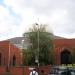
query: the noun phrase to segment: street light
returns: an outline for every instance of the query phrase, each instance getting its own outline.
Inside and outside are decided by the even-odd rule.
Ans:
[[[38,26],[38,27],[37,31],[38,29],[37,36],[38,44],[37,42],[38,45],[37,47],[38,51],[38,55],[36,56],[35,57],[35,61],[38,65],[38,69],[39,68],[39,24],[37,23],[34,24]]]

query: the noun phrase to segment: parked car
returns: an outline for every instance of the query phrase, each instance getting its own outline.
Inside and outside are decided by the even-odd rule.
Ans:
[[[58,67],[54,66],[56,67],[52,67],[52,69],[51,69],[49,74],[47,75],[75,75],[75,70],[72,68],[67,67],[63,67],[59,66],[61,67],[57,66]]]

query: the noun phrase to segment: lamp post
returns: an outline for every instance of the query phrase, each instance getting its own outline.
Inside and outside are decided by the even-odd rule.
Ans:
[[[37,25],[38,29],[36,30],[38,31],[37,34],[37,42],[38,40],[37,45],[38,45],[37,48],[38,51],[36,52],[38,52],[36,58],[35,56],[35,61],[37,64],[39,69],[39,24],[37,23],[34,24]]]

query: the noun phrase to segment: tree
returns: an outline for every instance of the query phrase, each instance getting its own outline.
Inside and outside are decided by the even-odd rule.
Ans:
[[[32,55],[31,60],[33,65],[33,61],[35,65],[35,59],[37,56],[39,59],[38,58],[40,65],[54,64],[53,63],[53,57],[52,59],[53,55],[53,34],[48,32],[47,33],[46,26],[47,25],[39,25],[39,28],[38,28],[36,23],[35,25],[34,23],[33,28],[30,29],[28,33],[24,33],[23,36],[26,37],[27,36],[29,44],[28,49],[28,51],[29,49]],[[39,52],[38,49],[38,37],[39,39]],[[38,35],[38,31],[39,33],[39,38]],[[33,59],[34,59],[34,60],[33,60]]]
[[[75,64],[75,48],[73,48],[72,57],[72,63]]]
[[[24,50],[23,48],[23,65],[28,66],[29,65],[33,65],[34,61],[33,63],[34,60],[31,50],[25,50],[27,49]]]

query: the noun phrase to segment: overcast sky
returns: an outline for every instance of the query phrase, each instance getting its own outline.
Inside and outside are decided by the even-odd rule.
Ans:
[[[75,0],[0,0],[0,40],[2,40],[14,37],[22,36],[23,33],[27,31],[28,31],[29,28],[32,27],[32,24],[38,22],[40,24],[46,24],[48,25],[48,29],[49,31],[52,30],[52,32],[56,35],[69,38],[75,38]]]

